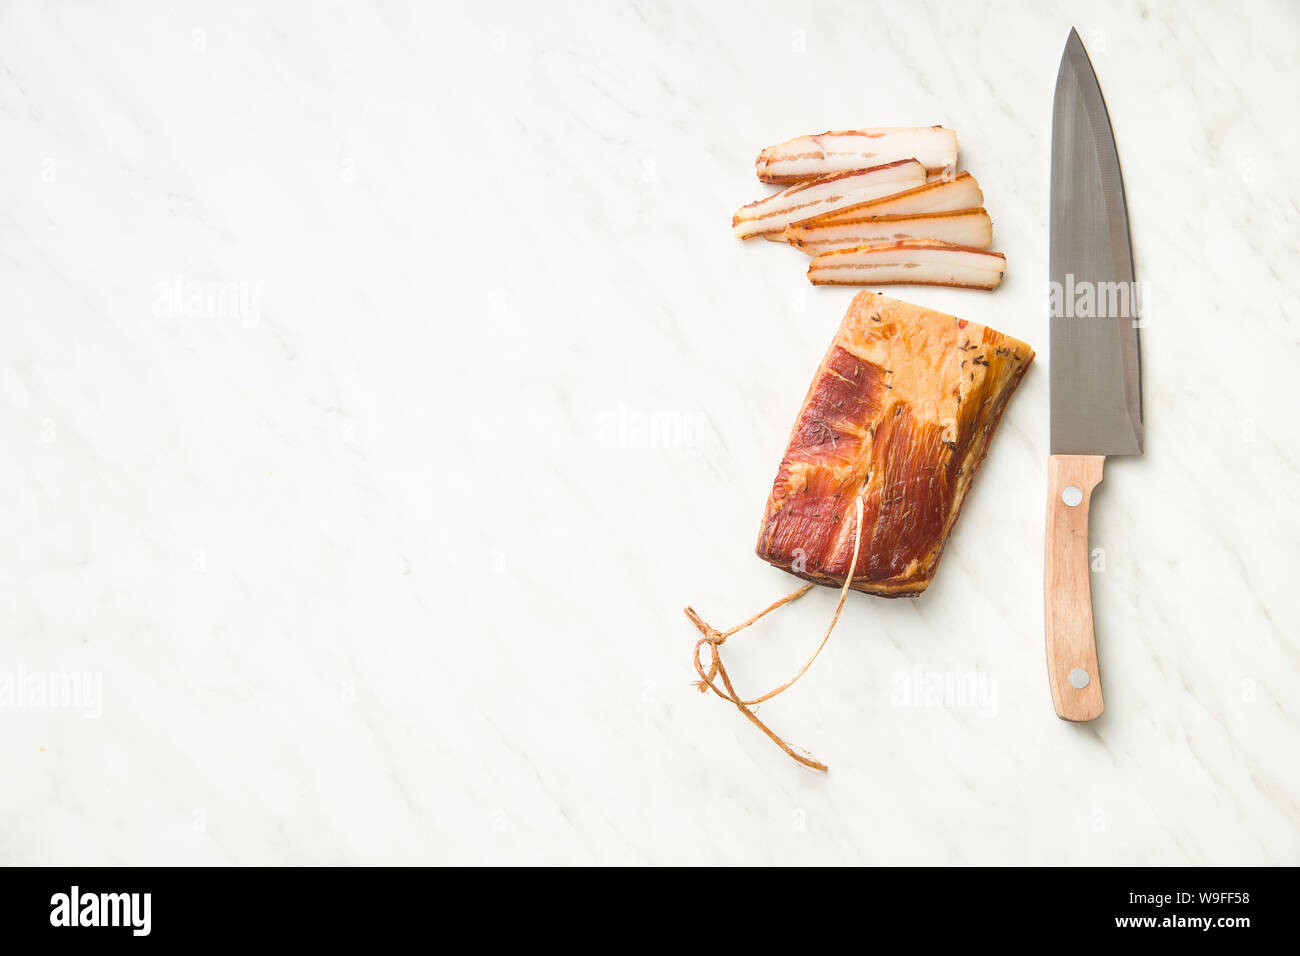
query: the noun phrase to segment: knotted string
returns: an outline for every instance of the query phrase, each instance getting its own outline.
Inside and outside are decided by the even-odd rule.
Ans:
[[[838,621],[855,573],[861,545],[863,514],[862,496],[857,496],[855,538],[852,558],[833,617],[817,649],[794,677],[768,693],[750,700],[742,699],[735,689],[721,660],[720,647],[729,637],[753,624],[770,612],[801,597],[815,586],[811,582],[779,600],[742,623],[722,632],[709,625],[690,607],[685,608],[685,614],[703,635],[694,648],[694,666],[701,678],[695,684],[701,693],[710,688],[720,697],[733,703],[753,723],[794,760],[803,765],[819,771],[826,771],[828,767],[805,753],[799,753],[761,721],[751,708],[782,693],[802,677],[821,653]],[[711,659],[707,672],[701,662],[700,648],[708,645]],[[715,678],[720,678],[725,692],[716,685]]]

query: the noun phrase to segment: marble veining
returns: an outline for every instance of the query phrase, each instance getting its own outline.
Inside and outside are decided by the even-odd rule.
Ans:
[[[1300,499],[1292,375],[1300,359],[1295,270],[1300,213],[1285,161],[1297,153],[1294,3],[940,3],[481,4],[136,2],[111,5],[12,3],[0,10],[0,435],[0,761],[0,863],[1300,863],[1300,655],[1295,640]],[[794,586],[752,554],[764,501],[800,399],[853,290],[809,287],[798,251],[730,236],[731,211],[764,193],[751,164],[761,146],[833,127],[924,123],[958,130],[962,165],[978,175],[1009,272],[997,293],[901,288],[891,294],[984,323],[1035,345],[1040,356],[1008,411],[929,592],[914,602],[851,595],[832,643],[800,686],[762,709],[773,728],[831,765],[825,776],[797,768],[727,705],[694,693],[685,603],[726,627]],[[1093,504],[1094,594],[1107,713],[1093,725],[1064,725],[1052,713],[1043,655],[1041,573],[1048,420],[1046,289],[1050,108],[1059,55],[1071,24],[1084,36],[1106,94],[1125,173],[1138,276],[1154,299],[1143,337],[1148,454],[1109,463]],[[728,644],[728,666],[742,690],[764,690],[794,672],[820,635],[837,596],[821,588]]]

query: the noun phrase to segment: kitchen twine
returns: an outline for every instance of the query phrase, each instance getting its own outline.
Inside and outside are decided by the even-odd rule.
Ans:
[[[720,648],[732,635],[748,627],[772,611],[801,597],[815,586],[810,582],[741,623],[721,633],[702,619],[694,609],[688,606],[683,611],[703,636],[694,647],[694,666],[701,679],[693,683],[702,694],[710,688],[720,697],[731,702],[754,724],[797,763],[824,772],[829,768],[806,752],[798,752],[760,720],[752,708],[782,693],[802,677],[821,653],[838,621],[855,573],[861,544],[863,516],[863,503],[860,494],[856,499],[856,525],[853,555],[833,617],[817,649],[799,671],[788,681],[766,694],[750,700],[743,700],[735,690],[721,659]],[[702,665],[700,651],[703,646],[709,647],[711,659],[707,672]],[[725,692],[715,684],[715,677],[721,679]]]

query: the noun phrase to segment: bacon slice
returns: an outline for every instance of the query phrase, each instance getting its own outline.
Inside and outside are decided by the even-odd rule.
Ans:
[[[762,559],[815,583],[842,587],[851,562],[856,531],[856,496],[864,503],[861,549],[851,587],[882,596],[916,596],[930,584],[954,523],[1006,405],[1035,355],[1029,345],[989,328],[865,290],[855,297],[805,397],[767,503],[756,550]]]
[[[916,215],[893,215],[853,220],[821,226],[813,225],[787,227],[783,234],[787,241],[811,255],[873,243],[897,241],[907,239],[932,239],[979,249],[987,248],[992,243],[992,222],[985,209],[980,208]]]
[[[847,131],[831,131],[818,135],[802,136],[762,150],[755,162],[758,178],[767,183],[784,184],[815,178],[830,173],[861,169],[914,157],[930,171],[954,170],[958,150],[956,133],[940,126],[929,127],[894,127]]]
[[[791,229],[812,228],[888,215],[913,215],[983,207],[984,196],[977,181],[969,172],[962,171],[955,178],[923,184],[903,192],[850,206],[795,223]]]
[[[996,288],[1004,274],[1006,262],[1003,254],[932,240],[904,240],[899,242],[870,244],[823,253],[814,257],[808,269],[809,281],[822,285],[890,285],[897,284],[930,285],[989,290]]]
[[[733,233],[742,239],[765,234],[775,234],[778,239],[786,226],[798,221],[911,189],[925,183],[925,168],[913,158],[858,171],[833,174],[797,184],[775,194],[742,207],[733,217]]]

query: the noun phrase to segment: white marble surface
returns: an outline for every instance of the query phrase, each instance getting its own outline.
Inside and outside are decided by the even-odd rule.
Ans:
[[[0,713],[0,861],[10,863],[1300,863],[1300,653],[1295,645],[1300,528],[1295,405],[1297,207],[1288,159],[1297,154],[1297,6],[1288,2],[995,4],[890,3],[531,4],[213,3],[6,4],[0,12],[0,523],[0,667],[12,691]],[[802,685],[763,711],[777,729],[830,763],[827,776],[798,769],[729,707],[690,689],[688,602],[720,626],[736,622],[792,585],[751,553],[762,507],[795,411],[852,292],[809,288],[794,250],[731,239],[729,213],[760,194],[751,163],[761,145],[824,128],[941,122],[960,132],[963,164],[979,176],[1010,273],[996,294],[908,289],[895,294],[994,326],[1035,344],[1041,356],[1009,411],[930,592],[914,603],[851,596],[838,632]],[[1094,581],[1108,713],[1089,727],[1055,719],[1044,672],[1040,584],[1047,429],[1046,280],[1050,104],[1060,51],[1072,23],[1088,42],[1111,109],[1128,188],[1138,272],[1154,296],[1144,346],[1148,455],[1112,463],[1095,502],[1093,538],[1107,559]],[[836,597],[822,588],[728,648],[739,686],[756,691],[789,675],[821,633]],[[929,706],[906,691],[938,676],[982,679],[985,698]],[[71,672],[86,696],[41,702],[36,690]]]

